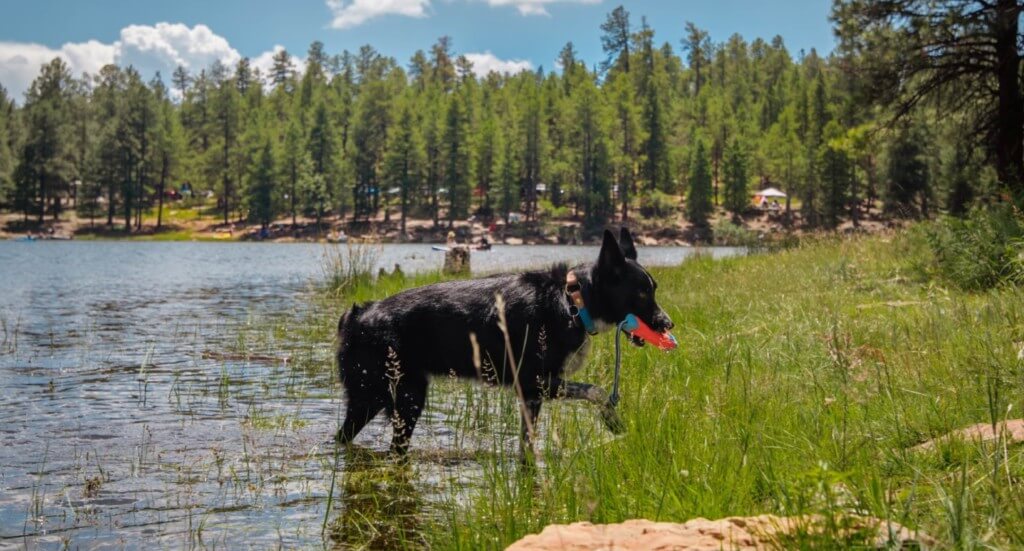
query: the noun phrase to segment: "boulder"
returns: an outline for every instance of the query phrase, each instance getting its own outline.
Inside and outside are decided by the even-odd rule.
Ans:
[[[1004,437],[1008,443],[1015,443],[1024,441],[1024,419],[1014,419],[1001,422],[995,428],[989,423],[979,423],[961,428],[934,439],[925,442],[914,447],[915,450],[926,450],[934,448],[941,441],[957,440],[968,442],[988,442]]]
[[[588,522],[548,526],[539,534],[529,535],[509,546],[507,551],[543,551],[566,550],[576,551],[687,550],[759,550],[786,547],[811,540],[817,543],[827,543],[818,538],[825,538],[836,543],[865,543],[870,548],[880,549],[901,548],[908,546],[926,547],[934,545],[934,541],[923,534],[918,534],[898,524],[871,517],[845,516],[826,523],[826,517],[816,516],[778,517],[771,514],[749,517],[732,517],[716,520],[697,518],[683,523],[657,522],[641,519],[628,520],[618,524],[595,525]]]

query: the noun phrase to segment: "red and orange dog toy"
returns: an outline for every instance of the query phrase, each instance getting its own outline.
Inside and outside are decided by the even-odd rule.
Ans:
[[[628,314],[624,320],[620,325],[621,329],[633,336],[638,337],[651,344],[663,350],[668,351],[675,349],[678,345],[676,338],[667,331],[658,334],[640,319],[632,314]]]
[[[629,313],[618,326],[619,331],[616,332],[616,360],[612,393],[609,397],[609,402],[613,408],[617,405],[619,398],[618,388],[619,384],[621,361],[621,349],[620,338],[622,333],[626,333],[644,340],[662,350],[670,351],[678,347],[678,342],[675,337],[668,332],[657,333],[636,316]]]

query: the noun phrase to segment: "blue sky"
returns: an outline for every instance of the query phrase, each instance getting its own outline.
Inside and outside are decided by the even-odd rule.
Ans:
[[[177,0],[170,2],[115,0],[7,0],[0,24],[0,82],[18,98],[43,61],[60,54],[76,72],[92,71],[111,61],[134,64],[145,72],[162,71],[165,75],[179,62],[196,69],[216,59],[231,61],[243,56],[267,62],[275,47],[283,47],[301,59],[312,40],[322,40],[331,54],[369,43],[404,64],[416,49],[427,49],[440,35],[451,35],[457,53],[475,54],[478,65],[507,69],[542,66],[552,68],[559,49],[568,41],[573,41],[582,58],[592,65],[602,59],[599,24],[618,3],[605,0],[294,0],[290,2],[263,0]],[[686,20],[708,30],[716,42],[736,32],[749,39],[782,35],[792,54],[815,47],[822,53],[832,50],[834,40],[827,18],[831,0],[790,0],[770,2],[751,0],[636,0],[623,2],[636,25],[645,14],[660,43],[667,40],[677,48]]]

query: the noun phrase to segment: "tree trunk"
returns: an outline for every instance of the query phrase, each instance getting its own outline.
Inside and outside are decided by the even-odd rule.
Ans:
[[[108,199],[107,220],[107,224],[108,228],[113,225],[113,220],[115,212],[115,204],[114,200],[115,196],[113,183],[108,183]]]
[[[1017,46],[1019,19],[1019,12],[1016,0],[997,0],[994,27],[996,42],[998,93],[998,114],[996,132],[996,168],[999,179],[1010,190],[1017,205],[1024,205],[1024,100],[1021,96],[1020,77],[1020,56]]]
[[[873,208],[876,197],[876,182],[875,163],[873,155],[869,155],[867,159],[867,188],[866,192],[867,200],[867,211],[869,212]]]
[[[142,224],[142,213],[144,202],[144,180],[146,176],[145,165],[140,168],[136,184],[137,191],[136,196],[136,207],[135,218],[136,222],[135,224],[137,230],[141,230]]]
[[[39,179],[40,189],[40,203],[38,215],[38,220],[39,224],[43,224],[46,207],[46,202],[47,198],[45,172],[41,170]]]
[[[322,196],[320,196],[317,208],[316,224],[316,228],[317,236],[321,235],[321,225],[323,210],[323,200]]]
[[[713,205],[719,205],[719,193],[720,171],[720,155],[715,152],[716,148],[713,148],[714,181],[713,198]]]
[[[229,222],[229,203],[228,199],[229,193],[229,178],[226,171],[225,172],[222,181],[223,191],[223,195],[222,199],[223,203],[223,221],[226,226]]]
[[[160,229],[162,225],[162,214],[164,198],[164,192],[167,174],[168,172],[168,161],[165,159],[162,164],[161,176],[158,188],[158,207],[156,228]]]
[[[229,223],[230,209],[230,179],[229,175],[230,169],[229,159],[230,137],[230,131],[227,122],[225,122],[224,130],[223,165],[223,205],[224,203],[223,217],[225,226]]]
[[[438,187],[436,181],[431,191],[431,202],[432,208],[433,226],[436,230],[439,224],[439,206],[438,193],[437,191]]]
[[[124,200],[125,232],[130,234],[132,226],[131,224],[132,196],[133,192],[132,173],[132,159],[130,155],[126,168],[126,172],[125,176],[126,180],[124,184],[125,194]]]
[[[401,231],[400,240],[404,242],[406,234],[406,224],[408,204],[408,190],[410,186],[408,171],[408,166],[405,166],[404,173],[405,177],[402,183],[401,196],[401,219],[400,223],[401,227]]]
[[[850,168],[850,196],[849,201],[851,222],[854,228],[858,228],[860,225],[858,189],[857,181],[856,168],[852,166]]]
[[[293,162],[291,173],[291,191],[290,195],[291,205],[291,209],[292,227],[293,231],[297,228],[296,211],[296,196],[297,174],[297,168]]]
[[[620,183],[621,210],[621,221],[625,223],[628,219],[629,188],[631,178],[628,178]]]

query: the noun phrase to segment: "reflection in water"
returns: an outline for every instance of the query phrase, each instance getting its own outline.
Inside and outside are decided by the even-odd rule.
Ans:
[[[393,549],[419,549],[426,545],[421,529],[425,516],[425,502],[416,484],[417,476],[412,461],[395,461],[385,452],[351,446],[345,453],[344,471],[337,474],[342,481],[336,494],[340,494],[340,506],[328,527],[330,540],[339,548]]]

